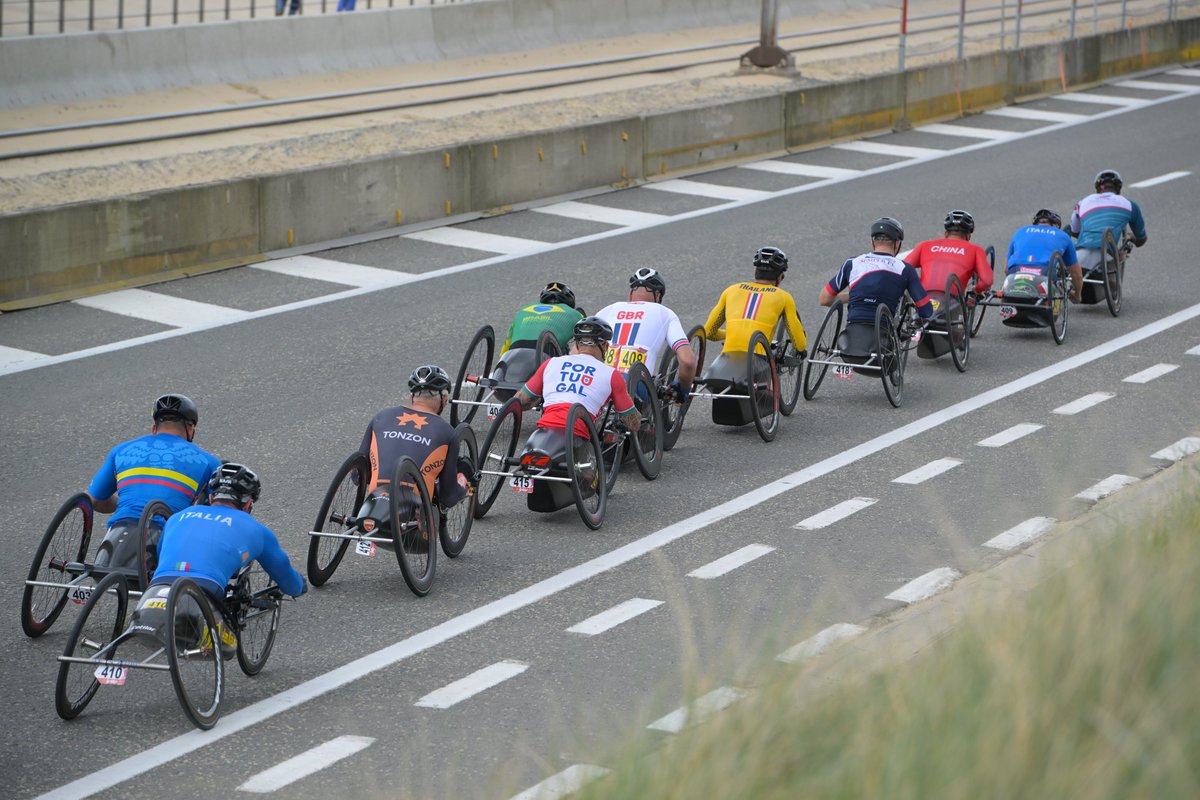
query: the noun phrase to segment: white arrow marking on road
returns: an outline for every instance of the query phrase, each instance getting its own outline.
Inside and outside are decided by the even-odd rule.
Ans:
[[[376,740],[370,737],[346,735],[335,738],[255,775],[239,786],[237,790],[253,793],[271,793],[313,774],[370,746]]]
[[[985,114],[1009,118],[1061,123],[1076,122],[1086,119],[1088,115],[1062,112],[1055,112],[1021,106],[1009,106],[986,111]]]
[[[609,770],[599,766],[584,764],[571,766],[559,773],[513,796],[510,800],[559,800],[577,793],[586,785],[608,774]]]
[[[1137,482],[1138,478],[1121,474],[1115,474],[1108,477],[1089,488],[1075,495],[1077,499],[1094,502],[1104,498],[1127,486]]]
[[[964,463],[960,460],[951,458],[942,458],[931,462],[896,478],[891,482],[902,484],[916,485],[952,469]]]
[[[917,128],[916,131],[943,135],[1000,141],[1021,137],[1022,133],[995,129],[986,129],[962,125],[944,124],[931,124]]]
[[[0,368],[12,364],[17,364],[26,361],[44,358],[44,354],[0,345]]]
[[[403,238],[425,241],[437,244],[508,255],[529,254],[555,248],[554,244],[535,240],[481,232],[459,227],[447,227],[436,228],[405,234]]]
[[[1148,102],[1142,99],[1118,96],[1069,92],[1055,95],[1052,99],[1059,100],[1117,106],[1128,108],[1138,106]]]
[[[673,193],[736,201],[753,200],[760,199],[772,195],[772,193],[760,190],[732,187],[692,180],[675,179],[645,183],[642,188]]]
[[[923,600],[951,587],[956,580],[961,577],[961,573],[949,567],[943,567],[931,571],[913,580],[886,596],[886,598],[910,604]]]
[[[820,178],[843,178],[861,174],[861,170],[807,164],[789,161],[769,160],[740,165],[739,168],[744,169],[796,176]]]
[[[946,151],[934,148],[930,148],[896,145],[866,141],[859,141],[831,145],[836,149],[872,154],[895,156],[907,158],[919,158],[946,153]]]
[[[1104,392],[1096,392],[1079,398],[1071,402],[1054,409],[1052,413],[1062,415],[1074,415],[1093,407],[1109,399],[1114,398],[1116,394]]]
[[[826,527],[878,502],[876,498],[856,497],[839,504],[809,517],[796,524],[793,528],[804,530],[813,530]]]
[[[463,678],[424,696],[415,703],[416,706],[439,709],[447,709],[461,702],[520,674],[528,669],[528,664],[506,660],[483,668]]]
[[[1177,369],[1179,365],[1163,363],[1161,363],[1131,375],[1123,379],[1123,382],[1129,383],[1144,384],[1170,373]]]
[[[713,579],[724,575],[775,550],[774,547],[758,544],[753,544],[744,547],[710,563],[688,573],[688,577],[694,577],[700,579]]]
[[[254,269],[295,277],[357,287],[375,287],[380,288],[399,285],[410,282],[416,278],[414,274],[360,265],[303,255],[262,262],[250,266]]]
[[[542,214],[628,227],[658,224],[670,217],[666,215],[635,211],[573,201],[566,201],[529,209],[533,211]]]
[[[977,442],[977,446],[996,448],[1003,446],[1041,429],[1044,425],[1032,423],[1022,423],[1013,426],[981,441]]]
[[[634,598],[591,617],[567,629],[568,632],[591,636],[604,632],[663,604],[662,601],[638,598]]]
[[[1168,460],[1173,462],[1178,461],[1187,456],[1200,451],[1200,437],[1186,437],[1173,444],[1152,454],[1151,458],[1156,459]]]
[[[78,305],[130,317],[142,319],[173,327],[180,327],[201,324],[226,323],[243,319],[249,316],[249,312],[175,297],[141,289],[128,289],[71,301]]]
[[[1193,174],[1189,171],[1176,171],[1131,184],[1130,188],[1145,188],[1154,186]]]
[[[1023,522],[985,542],[984,546],[995,549],[1010,550],[1025,544],[1039,537],[1056,525],[1055,518],[1041,517],[1034,517]]]
[[[675,734],[687,727],[691,727],[701,723],[723,709],[745,697],[748,693],[744,690],[732,687],[721,687],[699,698],[689,705],[678,709],[648,725],[648,729]]]
[[[801,663],[815,657],[828,650],[839,642],[862,634],[867,630],[864,626],[847,623],[839,623],[830,626],[790,648],[777,656],[777,660],[789,663]]]

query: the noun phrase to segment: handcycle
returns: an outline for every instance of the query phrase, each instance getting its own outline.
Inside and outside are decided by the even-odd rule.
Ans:
[[[671,383],[677,380],[679,367],[677,355],[674,350],[668,350],[658,364],[654,381],[661,402],[663,423],[663,451],[670,451],[677,442],[681,433],[683,422],[691,403],[691,396],[686,402],[680,403],[676,402],[669,389]],[[706,341],[703,325],[696,325],[688,333],[689,345],[696,359],[696,376],[702,375],[706,350]]]
[[[969,323],[970,337],[975,338],[979,332],[987,306],[978,306],[977,301],[982,293],[976,293],[975,289],[977,282],[977,277],[973,275],[966,286],[967,302],[969,314]],[[989,245],[985,251],[993,276],[995,281],[995,261],[996,251],[994,246]]]
[[[224,660],[235,657],[246,676],[255,676],[263,669],[276,637],[283,593],[257,564],[251,563],[242,568],[231,580],[219,602],[192,580],[184,577],[169,585],[149,587],[155,594],[126,626],[125,619],[131,593],[122,574],[108,573],[95,588],[76,621],[59,662],[54,702],[59,716],[66,720],[75,719],[93,699],[101,686],[125,686],[132,670],[169,671],[178,701],[193,725],[206,730],[214,726],[220,717],[224,691]]]
[[[474,432],[465,421],[456,427],[460,463],[467,482],[467,495],[450,509],[439,506],[435,517],[433,502],[418,465],[409,457],[401,458],[395,466],[386,488],[367,493],[371,470],[366,454],[354,453],[339,468],[324,497],[310,536],[307,564],[308,579],[313,586],[321,586],[331,579],[352,543],[356,554],[374,558],[379,548],[394,551],[404,581],[415,595],[425,596],[432,587],[436,566],[437,546],[434,542],[434,530],[445,556],[455,559],[465,548],[474,518],[478,484],[478,450]],[[459,469],[448,462],[443,469]]]
[[[1112,316],[1118,316],[1121,309],[1124,267],[1127,256],[1132,252],[1133,244],[1126,229],[1121,230],[1119,243],[1111,228],[1105,228],[1100,249],[1100,263],[1084,273],[1080,304],[1094,305],[1104,300]]]
[[[966,372],[970,353],[970,313],[964,289],[957,275],[949,274],[943,291],[927,291],[934,314],[926,325],[924,334],[919,337],[916,348],[917,356],[922,359],[937,359],[949,354],[956,369],[960,372]]]
[[[450,400],[450,423],[457,426],[460,422],[473,423],[482,408],[489,423],[508,400],[514,396],[545,360],[562,354],[558,341],[550,330],[541,331],[534,348],[511,348],[494,363],[495,345],[495,332],[491,325],[484,325],[472,337],[455,379]]]
[[[157,563],[156,547],[164,519],[172,514],[171,509],[162,501],[152,501],[146,505],[139,519],[135,534],[136,552],[132,553],[132,564],[113,563],[112,543],[103,542],[90,562],[88,558],[95,513],[91,498],[84,492],[71,497],[58,509],[43,535],[26,578],[21,606],[21,623],[24,633],[31,638],[39,637],[51,628],[69,601],[79,606],[86,603],[96,583],[110,574],[121,575],[131,593],[137,594],[145,589]]]
[[[1001,288],[991,290],[975,301],[976,319],[981,319],[985,308],[997,305],[1002,323],[1014,328],[1050,328],[1055,343],[1060,345],[1065,341],[1068,323],[1070,276],[1060,254],[1055,253],[1045,271],[1040,266],[1020,267],[1006,276]]]
[[[916,348],[924,337],[925,322],[917,320],[914,306],[906,293],[895,313],[886,303],[878,303],[873,324],[863,323],[846,324],[843,328],[844,303],[836,299],[829,309],[813,341],[805,369],[803,391],[806,400],[812,400],[831,366],[836,377],[850,379],[855,374],[879,374],[886,396],[893,407],[900,407],[903,397],[904,375],[909,351]]]

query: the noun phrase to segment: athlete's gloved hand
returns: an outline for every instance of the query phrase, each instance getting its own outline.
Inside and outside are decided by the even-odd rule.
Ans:
[[[669,383],[669,388],[679,403],[686,403],[690,395],[690,389],[682,385],[680,381],[676,380]]]
[[[308,592],[308,583],[306,578],[302,574],[301,576],[302,586],[300,592],[292,597],[298,597]]]

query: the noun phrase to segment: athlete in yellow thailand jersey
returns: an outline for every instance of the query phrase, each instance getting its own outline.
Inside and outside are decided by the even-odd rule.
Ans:
[[[797,313],[793,297],[779,286],[788,267],[787,255],[776,247],[762,247],[754,256],[755,280],[736,283],[725,289],[708,317],[705,327],[705,335],[710,340],[725,340],[724,353],[747,352],[752,333],[759,329],[770,342],[780,317],[784,319],[796,349],[802,353],[806,350],[806,335]]]

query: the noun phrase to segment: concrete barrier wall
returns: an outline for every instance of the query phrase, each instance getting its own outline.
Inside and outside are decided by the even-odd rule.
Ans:
[[[486,211],[571,192],[638,181],[861,134],[951,117],[1016,98],[1064,88],[1096,82],[1131,71],[1200,58],[1200,18],[973,58],[968,60],[700,108],[505,138],[294,173],[0,217],[0,311],[103,290],[260,260],[265,252],[463,214]]]

